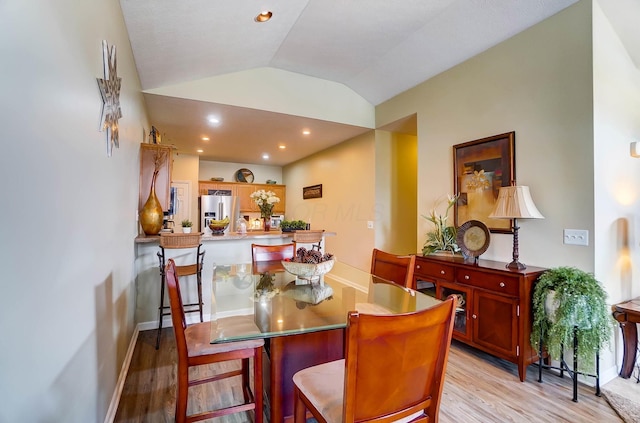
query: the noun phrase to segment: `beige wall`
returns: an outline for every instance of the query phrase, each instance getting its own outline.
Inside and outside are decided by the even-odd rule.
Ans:
[[[190,219],[194,224],[195,228],[198,228],[200,220],[199,213],[198,195],[199,161],[199,157],[195,155],[178,154],[174,154],[174,159],[172,171],[172,181],[186,181],[190,182],[191,189],[190,208]],[[181,222],[175,222],[175,227],[178,228]]]
[[[381,126],[413,113],[418,115],[418,214],[425,214],[453,190],[452,145],[510,131],[516,132],[516,174],[518,184],[529,185],[536,204],[546,219],[520,222],[520,260],[527,264],[543,266],[572,265],[593,271],[594,248],[563,245],[562,228],[594,230],[593,129],[591,14],[589,2],[580,2],[528,30],[384,103],[377,107],[377,125]],[[512,247],[512,236],[503,234],[492,234],[490,248],[482,257],[510,262]],[[426,220],[418,217],[418,249],[423,245],[425,233],[431,228]]]
[[[376,198],[375,237],[375,247],[396,254],[409,254],[416,253],[417,216],[417,137],[409,135],[378,130],[376,134],[376,145],[375,162],[376,180],[375,184]]]
[[[595,183],[595,258],[594,263],[596,277],[605,283],[612,303],[640,296],[640,213],[640,159],[630,157],[630,142],[640,141],[640,70],[635,66],[610,23],[602,12],[598,3],[594,1],[594,144],[595,166],[593,176]]]
[[[375,195],[375,133],[371,132],[352,139],[287,166],[283,167],[283,179],[287,186],[287,202],[285,216],[289,219],[300,219],[311,222],[311,228],[337,232],[338,236],[326,238],[325,250],[336,255],[338,260],[350,266],[365,270],[369,269],[371,253],[374,246],[374,229],[367,229],[367,221],[375,219],[376,212]],[[323,198],[302,200],[302,191],[303,187],[322,183]]]
[[[199,176],[200,180],[210,180],[211,177],[223,177],[225,182],[235,182],[235,173],[242,168],[247,168],[251,170],[254,175],[254,183],[259,183],[264,184],[269,179],[277,181],[278,185],[282,183],[282,167],[278,166],[225,162],[208,161],[202,160],[199,166]]]
[[[0,108],[2,112],[2,154],[0,158],[0,175],[5,183],[0,218],[4,223],[0,232],[3,305],[0,309],[0,374],[0,422],[103,422],[135,327],[133,317],[135,303],[134,244],[138,196],[139,148],[150,128],[119,2],[108,0],[81,2],[38,0],[27,1],[0,1],[0,50],[2,54],[2,77],[0,81]],[[106,156],[106,133],[98,131],[102,101],[95,78],[103,78],[102,39],[117,49],[117,75],[122,78],[120,101],[123,116],[119,123],[120,148],[114,149],[111,159]]]
[[[418,117],[418,213],[424,213],[453,189],[452,164],[452,145],[513,130],[516,134],[516,175],[518,184],[530,186],[533,197],[545,220],[520,221],[520,259],[524,263],[546,267],[573,266],[595,273],[606,289],[612,302],[640,294],[636,268],[640,259],[638,248],[638,206],[640,191],[636,183],[640,172],[638,163],[629,157],[629,141],[638,140],[639,124],[640,76],[597,3],[583,0],[552,17],[456,67],[433,78],[377,107],[376,114],[378,127],[415,112]],[[510,261],[513,240],[511,235],[491,234],[491,246],[482,258]],[[589,246],[564,245],[563,240],[564,228],[589,230]],[[601,370],[604,381],[616,376],[616,369],[611,354],[606,350],[602,356]],[[418,218],[419,246],[425,240],[419,236],[430,228]]]

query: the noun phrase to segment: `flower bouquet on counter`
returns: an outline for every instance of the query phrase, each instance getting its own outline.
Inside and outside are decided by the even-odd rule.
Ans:
[[[252,198],[258,206],[261,213],[261,217],[270,217],[272,214],[273,208],[276,203],[280,202],[280,198],[276,196],[275,192],[263,190],[258,190],[250,194],[250,198]]]

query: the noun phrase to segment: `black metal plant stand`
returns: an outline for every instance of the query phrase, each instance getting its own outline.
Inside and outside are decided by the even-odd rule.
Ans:
[[[541,333],[539,345],[539,360],[538,364],[539,368],[538,382],[542,383],[542,369],[553,369],[561,371],[559,377],[564,377],[564,372],[566,371],[572,379],[573,385],[573,402],[578,402],[578,376],[581,375],[589,377],[594,377],[596,380],[596,390],[595,395],[601,397],[599,367],[599,353],[596,351],[596,374],[591,374],[577,371],[578,365],[578,339],[577,335],[578,327],[574,325],[573,338],[573,366],[571,369],[564,358],[564,352],[561,352],[560,362],[560,366],[554,366],[543,363],[543,356],[542,333]],[[564,351],[564,346],[562,346],[562,351]]]

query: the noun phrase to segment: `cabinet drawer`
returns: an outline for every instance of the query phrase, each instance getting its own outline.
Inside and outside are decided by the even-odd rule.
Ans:
[[[519,284],[518,279],[502,275],[481,272],[465,269],[456,269],[456,282],[490,290],[497,293],[501,293],[517,297],[519,294]]]
[[[439,263],[435,263],[418,260],[416,260],[415,271],[416,276],[427,276],[442,280],[449,281],[454,281],[454,271],[453,267],[444,265]]]

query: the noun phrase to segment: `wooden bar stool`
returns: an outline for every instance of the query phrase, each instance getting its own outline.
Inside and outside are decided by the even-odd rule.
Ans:
[[[311,249],[321,251],[322,247],[322,242],[324,230],[296,230],[293,234],[293,241],[300,244],[312,244]]]
[[[200,322],[203,322],[202,278],[202,271],[205,252],[202,248],[201,239],[202,233],[160,233],[160,250],[157,254],[159,259],[161,280],[161,287],[159,311],[159,318],[156,343],[156,349],[159,348],[162,326],[163,328],[163,317],[171,315],[169,305],[165,306],[166,266],[167,255],[165,250],[194,249],[195,259],[191,264],[175,266],[177,276],[181,277],[193,275],[196,275],[198,302],[194,302],[183,305],[185,313],[190,313],[199,312]]]

